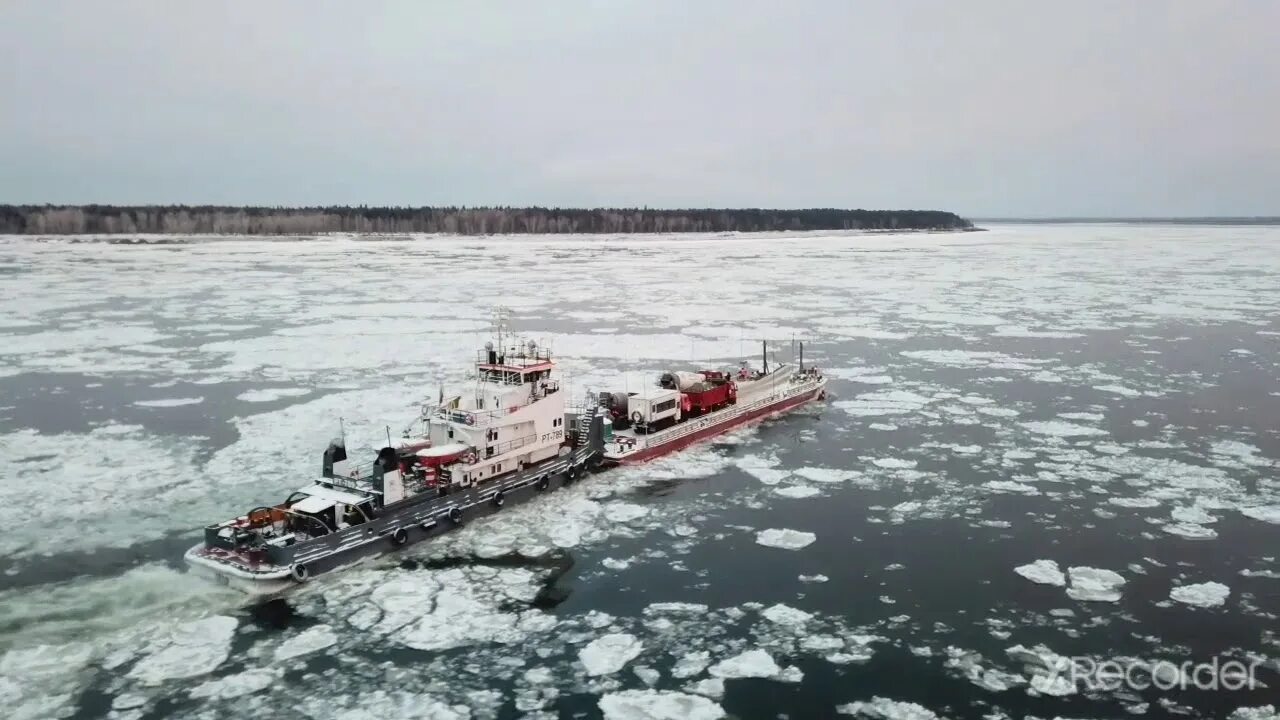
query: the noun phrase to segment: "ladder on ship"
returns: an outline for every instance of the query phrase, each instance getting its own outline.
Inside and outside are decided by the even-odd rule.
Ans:
[[[598,401],[594,393],[587,393],[587,405],[583,413],[579,415],[576,441],[575,445],[578,449],[582,449],[588,446],[592,424],[600,409]]]

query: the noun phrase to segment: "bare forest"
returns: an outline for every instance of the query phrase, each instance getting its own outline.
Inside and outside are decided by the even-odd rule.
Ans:
[[[293,208],[286,207],[45,205],[0,206],[0,234],[216,234],[287,235],[329,233],[442,233],[472,235],[505,234],[739,232],[825,230],[971,230],[972,223],[950,212],[928,210],[764,209],[655,209],[643,208],[575,209],[531,207],[389,207],[343,206]]]

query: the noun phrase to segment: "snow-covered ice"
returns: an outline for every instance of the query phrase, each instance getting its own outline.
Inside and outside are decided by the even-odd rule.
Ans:
[[[1120,589],[1125,583],[1125,579],[1120,574],[1110,570],[1088,567],[1070,567],[1068,571],[1070,586],[1067,590],[1067,595],[1075,600],[1095,602],[1117,602],[1121,597]]]
[[[871,701],[859,701],[837,706],[836,711],[841,714],[871,718],[875,720],[939,720],[939,716],[932,711],[916,703],[895,700],[876,696]]]
[[[173,627],[156,645],[154,650],[142,658],[132,669],[128,675],[144,684],[155,685],[170,680],[195,677],[212,672],[228,658],[232,636],[238,624],[234,618],[223,616],[214,616],[203,619],[182,623]]]
[[[780,496],[795,499],[803,499],[813,497],[822,493],[821,491],[811,486],[799,485],[793,485],[775,489],[774,493]]]
[[[135,401],[133,404],[140,407],[157,408],[165,408],[199,404],[205,401],[201,395],[196,397],[185,397]]]
[[[625,633],[615,633],[602,636],[592,641],[579,652],[579,659],[585,667],[588,675],[605,675],[614,673],[620,670],[643,651],[643,643],[633,635]]]
[[[759,648],[746,651],[711,665],[708,669],[709,674],[715,677],[726,678],[773,678],[777,679],[785,677],[783,669],[767,651]]]
[[[1064,586],[1066,581],[1064,574],[1054,560],[1040,559],[1028,564],[1016,567],[1014,571],[1023,577],[1036,583],[1057,586]]]
[[[789,529],[767,529],[757,533],[756,542],[761,545],[788,550],[800,550],[816,541],[816,534]]]
[[[1265,522],[1276,524],[1280,524],[1280,505],[1266,506],[1250,507],[1241,509],[1241,514],[1246,517]]]
[[[646,690],[628,690],[602,695],[598,704],[606,720],[717,720],[726,717],[724,710],[716,703],[705,697],[670,691]]]
[[[1222,583],[1212,582],[1184,585],[1173,588],[1170,593],[1170,598],[1178,602],[1197,607],[1215,607],[1223,605],[1230,594],[1230,588]]]
[[[335,644],[339,639],[330,625],[322,624],[307,629],[297,635],[286,640],[277,647],[274,656],[277,661],[285,660],[322,650]]]
[[[282,399],[305,396],[313,392],[307,388],[265,388],[246,391],[238,395],[236,399],[243,402],[260,403],[271,402]]]
[[[1064,438],[1106,435],[1107,431],[1098,428],[1061,421],[1035,421],[1022,423],[1023,427],[1034,433],[1054,437]]]
[[[812,618],[812,614],[789,606],[784,604],[779,603],[768,608],[761,612],[762,616],[771,621],[780,625],[802,625]]]

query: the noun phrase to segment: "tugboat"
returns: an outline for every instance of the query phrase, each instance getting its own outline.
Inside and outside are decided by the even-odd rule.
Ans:
[[[344,437],[333,441],[324,453],[320,478],[290,494],[278,505],[255,507],[245,514],[204,528],[204,542],[189,549],[184,557],[195,572],[246,592],[273,594],[360,559],[445,533],[466,522],[571,483],[598,467],[639,463],[825,396],[826,378],[815,368],[804,368],[802,343],[798,368],[778,363],[770,370],[766,351],[761,370],[665,372],[655,386],[639,392],[588,394],[584,406],[567,409],[550,350],[531,341],[505,345],[505,325],[499,319],[496,340],[485,345],[475,360],[475,389],[448,397],[441,391],[438,401],[426,407],[398,444],[387,443],[369,463],[355,464],[348,458]]]
[[[531,341],[504,347],[501,327],[496,344],[489,342],[477,356],[475,389],[440,400],[427,407],[399,444],[384,446],[370,463],[355,464],[348,458],[343,438],[332,442],[323,455],[322,477],[292,493],[279,505],[256,507],[244,515],[204,528],[204,542],[190,549],[184,557],[193,570],[220,583],[253,593],[274,593],[361,558],[441,534],[471,519],[495,513],[505,506],[570,483],[602,462],[604,419],[593,396],[582,409],[566,409],[564,394],[552,374],[555,366],[550,351]]]
[[[749,423],[792,409],[807,402],[824,399],[827,380],[817,367],[804,367],[803,343],[800,343],[799,367],[776,363],[770,370],[767,343],[763,343],[762,369],[753,371],[744,364],[736,373],[714,370],[666,372],[660,377],[657,385],[634,393],[601,393],[600,402],[606,413],[604,463],[609,466],[638,464]]]

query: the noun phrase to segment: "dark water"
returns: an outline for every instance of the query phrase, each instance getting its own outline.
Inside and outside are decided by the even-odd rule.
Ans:
[[[22,270],[0,281],[32,302],[4,301],[13,319],[0,384],[5,506],[21,509],[0,549],[0,699],[20,717],[522,717],[600,717],[602,698],[638,691],[647,717],[683,696],[682,717],[830,718],[847,702],[910,702],[944,717],[1227,717],[1234,709],[1277,702],[1278,525],[1241,512],[1278,505],[1280,254],[1266,228],[1000,227],[978,239],[903,238],[655,243],[647,240],[414,243],[229,244],[166,249],[165,270],[154,272],[156,248],[82,246],[33,254],[18,242],[0,251]],[[806,359],[833,374],[830,400],[650,466],[599,475],[558,497],[511,510],[436,543],[372,561],[277,600],[250,603],[186,576],[179,559],[201,524],[274,498],[307,481],[340,415],[357,444],[373,447],[390,424],[395,432],[442,380],[455,384],[495,302],[511,304],[521,329],[550,337],[576,391],[690,361],[735,364],[764,335],[788,358],[793,334],[807,338]],[[1008,653],[1017,644],[1070,658],[1261,662],[1255,690],[1119,690],[1050,695],[1028,689],[1038,672]],[[1125,579],[1118,601],[1082,601],[1013,572],[1034,560],[1115,571]],[[607,635],[627,636],[641,647],[613,670],[592,674],[583,650]],[[743,270],[714,282],[682,282],[687,267],[703,253],[734,255]],[[1222,606],[1195,607],[1170,599],[1173,587],[1213,582],[1230,588]],[[813,533],[814,542],[792,551],[760,544],[757,533],[772,528]],[[452,271],[427,290],[395,270],[445,266]],[[719,663],[758,650],[775,664],[744,673]],[[1195,509],[1212,517],[1188,524],[1215,536],[1191,540],[1170,515]],[[676,677],[689,652],[705,652],[707,668]],[[521,273],[534,249],[541,265],[536,278]]]

